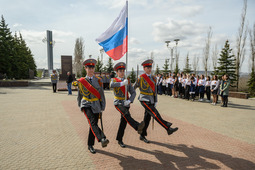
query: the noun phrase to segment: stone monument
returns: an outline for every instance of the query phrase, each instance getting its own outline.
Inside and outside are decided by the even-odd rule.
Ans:
[[[73,75],[72,70],[72,56],[66,55],[61,55],[61,69],[60,80],[66,80],[67,76],[67,72],[70,72],[74,79],[75,77],[75,75]]]
[[[48,69],[49,73],[51,73],[53,69],[53,44],[52,35],[52,31],[47,30],[46,32],[47,34],[47,53]]]

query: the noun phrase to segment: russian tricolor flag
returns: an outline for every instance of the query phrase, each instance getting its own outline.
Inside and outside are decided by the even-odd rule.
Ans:
[[[127,52],[128,38],[128,1],[126,1],[126,4],[121,11],[119,15],[108,29],[100,36],[96,39],[96,43],[97,41],[101,47],[102,46],[104,49],[104,50],[108,55],[110,57],[114,60],[118,60],[123,57],[126,52]]]

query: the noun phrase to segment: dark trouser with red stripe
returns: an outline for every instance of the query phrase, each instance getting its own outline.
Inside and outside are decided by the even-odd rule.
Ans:
[[[156,108],[155,109],[154,104],[149,104],[151,103],[147,102],[142,101],[141,103],[144,108],[145,108],[145,112],[144,119],[145,125],[142,133],[141,136],[147,136],[147,129],[149,125],[149,123],[151,119],[152,116],[161,126],[167,130],[169,129],[171,123],[164,120],[163,119],[160,115]]]
[[[89,146],[93,146],[94,144],[95,138],[95,136],[98,142],[102,141],[101,140],[101,139],[106,138],[104,134],[98,126],[98,123],[99,113],[93,113],[90,107],[85,107],[87,108],[83,108],[84,113],[88,120],[89,126],[90,124],[90,129],[88,137],[88,144]]]
[[[115,105],[115,107],[121,114],[120,124],[119,127],[117,135],[116,140],[121,141],[122,141],[124,134],[124,133],[127,123],[131,126],[136,130],[138,129],[138,127],[139,123],[132,118],[129,111],[129,107],[126,107],[122,105]]]

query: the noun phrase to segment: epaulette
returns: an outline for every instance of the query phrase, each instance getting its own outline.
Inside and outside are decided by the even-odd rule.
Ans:
[[[152,77],[155,83],[158,82],[155,80],[157,80],[155,75],[152,76]]]
[[[102,80],[102,78],[97,76],[94,77],[98,78],[98,82],[101,87],[103,87],[103,84],[101,80]]]

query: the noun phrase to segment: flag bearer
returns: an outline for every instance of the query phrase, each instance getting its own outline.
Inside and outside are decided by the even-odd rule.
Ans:
[[[124,78],[125,74],[126,65],[124,62],[120,62],[115,65],[114,70],[115,70],[117,74],[117,78],[112,78],[111,80],[110,87],[113,88],[114,94],[114,99],[115,97],[114,103],[115,107],[121,114],[120,124],[119,127],[116,139],[117,140],[119,145],[124,148],[126,146],[123,142],[123,139],[124,133],[127,123],[131,126],[140,134],[142,133],[144,126],[144,122],[139,123],[132,118],[129,111],[130,105],[134,101],[136,94],[135,90],[134,89],[129,80]],[[129,98],[129,92],[131,96]],[[126,100],[125,97],[125,92],[126,94]]]

